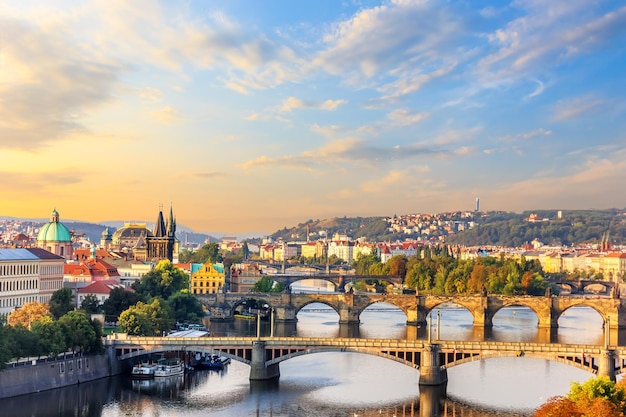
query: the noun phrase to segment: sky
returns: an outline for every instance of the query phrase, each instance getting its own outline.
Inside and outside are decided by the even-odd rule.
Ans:
[[[193,1],[103,0],[56,1],[2,0],[0,10],[0,215],[44,219],[56,207],[62,220],[154,222],[160,208],[173,210],[178,224],[198,232],[221,232],[226,234],[269,233],[313,219],[473,210],[478,197],[481,210],[585,209],[626,208],[626,4],[621,1],[557,0],[472,1],[266,0]]]

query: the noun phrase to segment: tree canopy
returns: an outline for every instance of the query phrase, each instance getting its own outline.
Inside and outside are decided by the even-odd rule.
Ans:
[[[156,265],[154,269],[146,274],[138,281],[134,283],[132,287],[142,300],[148,300],[155,297],[160,297],[164,299],[168,299],[173,294],[183,289],[189,289],[189,276],[183,271],[175,266],[168,260],[162,260]]]
[[[553,397],[549,401],[538,408],[534,413],[534,417],[623,417],[626,413],[626,382],[622,380],[616,383],[612,381],[607,377],[594,377],[583,383],[574,382],[571,385],[569,393],[564,397]]]
[[[7,317],[7,324],[14,326],[21,325],[26,328],[30,328],[33,323],[49,315],[50,313],[48,305],[46,304],[35,302],[28,303],[25,303],[22,307],[15,310]]]
[[[75,308],[74,297],[70,288],[64,287],[54,292],[51,297],[49,304],[50,312],[55,319],[59,319],[59,318]]]

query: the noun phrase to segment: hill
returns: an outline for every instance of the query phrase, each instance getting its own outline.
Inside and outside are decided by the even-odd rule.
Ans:
[[[575,244],[596,243],[606,240],[615,245],[626,244],[626,209],[608,209],[606,210],[561,210],[560,219],[558,210],[540,210],[518,213],[497,211],[489,212],[459,212],[425,215],[429,220],[429,227],[418,232],[410,227],[391,231],[392,219],[394,223],[405,225],[417,222],[414,218],[420,215],[404,215],[392,218],[378,217],[333,218],[322,220],[308,220],[293,227],[281,229],[270,236],[275,240],[306,240],[307,228],[311,231],[310,240],[315,240],[326,235],[330,237],[335,233],[345,234],[354,239],[362,237],[370,241],[402,241],[408,238],[441,242],[440,235],[447,244],[474,246],[486,245],[518,247],[537,239],[545,244],[570,246]],[[463,230],[453,230],[460,224],[464,224]],[[528,221],[532,217],[534,221]]]

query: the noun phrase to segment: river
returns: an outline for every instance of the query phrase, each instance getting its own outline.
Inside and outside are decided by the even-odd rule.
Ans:
[[[193,417],[199,416],[348,417],[388,416],[457,417],[530,416],[535,408],[552,396],[566,394],[572,381],[584,381],[593,375],[565,364],[532,358],[493,358],[451,367],[448,371],[447,396],[443,396],[435,389],[418,389],[419,371],[385,358],[355,353],[327,352],[297,357],[280,363],[281,376],[277,383],[249,383],[249,366],[234,361],[223,371],[200,371],[171,379],[151,381],[131,381],[127,375],[0,401],[0,414],[13,417],[25,416],[112,417],[126,416]],[[494,328],[485,334],[473,327],[471,313],[461,308],[447,305],[432,313],[430,337],[435,340],[488,340],[529,342],[551,340],[561,343],[602,344],[604,340],[602,318],[591,308],[571,308],[559,320],[559,330],[551,334],[537,328],[537,318],[529,308],[511,307],[500,310],[493,319]],[[276,336],[390,338],[427,338],[427,330],[405,325],[406,315],[392,305],[376,304],[362,313],[360,326],[339,326],[336,312],[321,304],[312,304],[298,314],[298,323],[293,325],[277,325],[273,331]],[[256,335],[257,327],[254,321],[236,320],[232,323],[210,324],[213,335]],[[262,322],[262,336],[270,335],[269,323]]]

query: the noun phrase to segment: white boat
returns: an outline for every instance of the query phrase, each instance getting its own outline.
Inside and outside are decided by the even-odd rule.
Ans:
[[[150,379],[154,377],[157,364],[145,362],[134,365],[131,374],[133,379]]]
[[[185,367],[183,363],[178,359],[171,359],[166,361],[164,360],[159,361],[154,371],[154,377],[167,377],[176,375],[180,375],[184,374]]]

